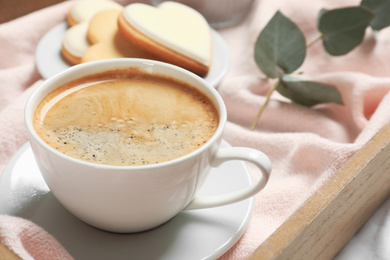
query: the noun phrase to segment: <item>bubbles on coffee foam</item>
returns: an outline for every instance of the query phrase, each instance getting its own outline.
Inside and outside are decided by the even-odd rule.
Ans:
[[[96,163],[114,165],[141,165],[159,163],[183,156],[200,147],[207,141],[215,130],[211,123],[206,121],[187,122],[180,124],[173,120],[170,124],[165,124],[161,125],[153,123],[146,124],[133,118],[116,118],[112,117],[111,123],[104,125],[101,124],[84,128],[72,126],[54,130],[52,135],[57,137],[51,146],[65,154],[83,160]],[[204,128],[211,127],[208,130]],[[210,136],[206,134],[208,131]]]

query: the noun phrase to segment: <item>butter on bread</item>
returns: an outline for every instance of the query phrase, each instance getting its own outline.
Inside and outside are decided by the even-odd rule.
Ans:
[[[212,41],[211,30],[207,22],[203,16],[195,10],[185,5],[175,2],[164,2],[157,7],[139,3],[130,4],[124,8],[118,20],[118,27],[120,32],[124,37],[135,45],[156,56],[161,60],[182,67],[195,73],[201,76],[205,76],[209,71],[212,61]]]
[[[91,45],[84,53],[81,59],[81,63],[104,59],[129,57],[133,58],[156,59],[156,57],[135,46],[124,38],[118,31],[118,25],[117,20],[122,10],[116,9],[107,9],[97,13],[90,19],[86,37]]]
[[[107,9],[121,9],[124,7],[119,4],[113,1],[107,0],[80,0],[75,2],[70,8],[67,13],[67,21],[70,27],[80,23],[89,21],[96,13],[102,10]]]

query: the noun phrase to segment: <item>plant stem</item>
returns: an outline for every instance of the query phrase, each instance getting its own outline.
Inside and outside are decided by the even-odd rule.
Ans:
[[[317,35],[317,38],[316,38],[312,41],[307,44],[306,47],[307,48],[309,48],[310,47],[323,38],[323,36],[321,33],[318,37]]]
[[[257,114],[255,119],[250,128],[250,130],[254,130],[255,127],[262,113],[269,102],[272,94],[276,89],[279,83],[279,82],[280,81],[276,82],[272,89],[269,92],[266,97],[266,99],[262,106],[260,108]]]

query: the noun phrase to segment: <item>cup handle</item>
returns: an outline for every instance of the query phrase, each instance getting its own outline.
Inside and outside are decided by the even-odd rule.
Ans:
[[[226,194],[214,196],[202,197],[195,197],[184,210],[202,209],[226,205],[238,202],[244,200],[253,196],[263,189],[267,182],[271,171],[271,163],[268,157],[263,153],[257,150],[251,148],[237,147],[229,147],[227,148],[219,148],[214,157],[211,163],[211,167],[217,167],[224,162],[231,160],[243,160],[252,163],[258,167],[262,174],[260,180],[246,188]]]

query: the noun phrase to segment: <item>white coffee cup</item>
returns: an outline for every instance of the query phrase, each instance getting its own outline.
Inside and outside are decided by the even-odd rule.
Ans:
[[[40,170],[45,181],[53,194],[63,206],[75,216],[89,224],[103,230],[125,233],[144,231],[160,225],[172,218],[181,211],[222,206],[250,198],[263,189],[268,180],[271,169],[271,163],[266,155],[256,149],[237,147],[220,148],[222,136],[227,118],[226,108],[220,94],[204,80],[192,73],[179,67],[160,62],[140,59],[114,59],[86,63],[72,67],[47,80],[34,90],[27,102],[25,110],[25,120],[30,139],[31,146]],[[219,115],[219,125],[214,135],[200,148],[185,156],[163,163],[141,166],[110,166],[91,163],[72,158],[57,151],[43,142],[34,130],[32,123],[33,114],[41,100],[50,92],[68,82],[89,75],[114,69],[128,67],[136,67],[147,72],[167,75],[189,83],[208,96],[217,108]],[[224,162],[231,160],[242,160],[252,163],[260,169],[261,177],[256,183],[246,188],[231,193],[213,197],[198,197],[197,194],[207,177],[210,167],[217,167]]]

